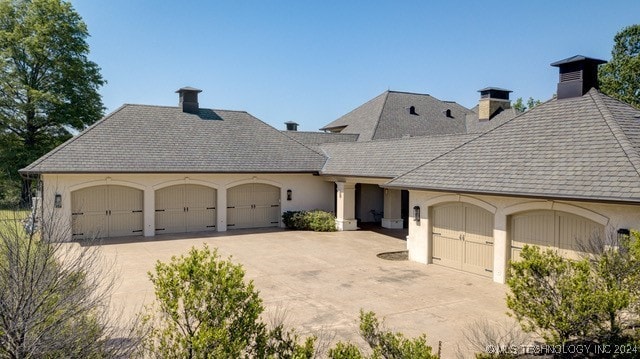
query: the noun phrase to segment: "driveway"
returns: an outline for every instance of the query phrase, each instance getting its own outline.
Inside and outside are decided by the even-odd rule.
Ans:
[[[506,287],[485,278],[434,265],[427,265],[406,261],[391,261],[378,258],[377,253],[407,249],[404,240],[369,231],[321,233],[277,230],[252,231],[243,230],[193,235],[165,235],[149,238],[140,237],[105,241],[100,248],[108,261],[114,263],[121,283],[113,293],[113,304],[122,308],[125,315],[132,315],[154,299],[153,289],[147,275],[157,260],[168,261],[172,255],[184,254],[193,246],[201,247],[203,243],[216,247],[224,258],[232,256],[234,261],[243,264],[247,278],[253,280],[265,304],[267,319],[283,312],[287,315],[286,323],[304,334],[319,334],[327,340],[350,340],[363,345],[358,335],[358,316],[360,309],[371,310],[384,319],[388,328],[413,336],[426,332],[429,343],[436,349],[441,340],[443,357],[452,357],[458,344],[463,342],[462,330],[478,319],[501,322],[507,321],[505,301]]]

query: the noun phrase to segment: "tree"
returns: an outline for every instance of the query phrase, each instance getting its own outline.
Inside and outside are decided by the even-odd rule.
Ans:
[[[17,171],[71,137],[72,131],[81,130],[98,120],[103,115],[103,106],[98,90],[104,83],[98,66],[87,58],[89,47],[85,39],[89,36],[86,26],[79,15],[68,2],[61,0],[1,0],[0,5],[0,102],[0,162],[0,179],[18,184],[20,180]],[[21,192],[22,203],[30,199],[30,181],[24,179]]]
[[[281,322],[270,329],[259,319],[263,311],[262,301],[252,282],[245,283],[243,267],[228,260],[221,260],[216,250],[210,251],[206,245],[203,249],[192,248],[187,256],[172,257],[170,263],[157,262],[154,273],[150,272],[149,276],[155,288],[157,308],[150,308],[144,320],[151,333],[146,342],[147,355],[162,358],[235,358],[252,357],[309,358],[314,355],[314,339],[310,338],[302,345],[298,344],[298,336],[292,331],[286,330]]]
[[[39,232],[25,233],[18,216],[0,218],[0,358],[54,358],[69,357],[106,358],[127,356],[135,352],[138,341],[133,337],[133,331],[116,323],[114,314],[108,311],[113,279],[104,269],[109,268],[102,263],[98,247],[90,246],[83,247],[59,241],[64,233],[56,229],[56,224],[50,220],[45,230],[52,241],[43,241]]]
[[[527,100],[527,104],[525,105],[523,100],[520,96],[519,98],[517,98],[513,105],[513,108],[517,110],[519,112],[524,112],[531,109],[536,106],[542,103],[541,102],[540,100],[536,100],[531,97]]]
[[[611,61],[606,64],[601,65],[599,69],[599,76],[600,88],[603,93],[639,108],[640,108],[640,24],[634,24],[623,29],[615,35]]]

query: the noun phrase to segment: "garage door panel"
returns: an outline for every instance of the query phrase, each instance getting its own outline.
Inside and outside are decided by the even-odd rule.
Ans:
[[[156,211],[163,210],[167,211],[170,210],[178,210],[183,211],[184,204],[183,203],[184,190],[182,185],[172,186],[163,188],[155,191],[155,205]]]
[[[511,260],[515,261],[520,259],[521,248],[526,244],[539,246],[543,249],[551,248],[567,258],[578,259],[582,257],[581,249],[585,249],[579,244],[589,241],[595,237],[604,238],[604,226],[583,217],[569,213],[550,210],[541,210],[512,215],[510,223],[510,238],[512,242],[511,255]]]
[[[458,204],[453,204],[451,205],[446,205],[435,207],[433,210],[434,225],[433,226],[433,232],[438,233],[440,236],[448,238],[459,239],[464,229],[464,210],[462,206]]]
[[[494,228],[493,214],[485,210],[478,207],[465,206],[465,240],[468,241],[480,243],[484,245],[487,242],[493,242],[493,226]]]
[[[511,221],[512,235],[512,245],[520,248],[526,244],[548,247],[555,246],[554,232],[555,222],[553,211],[535,211],[513,216]]]
[[[432,257],[434,262],[443,265],[456,268],[461,269],[463,244],[462,240],[448,238],[433,234],[433,253]]]
[[[216,213],[215,209],[192,209],[190,206],[187,216],[187,231],[189,232],[206,231],[215,229],[216,225]]]
[[[232,228],[238,229],[244,228],[278,227],[281,215],[280,204],[280,188],[266,184],[252,183],[237,186],[229,189],[227,197],[227,211],[228,225]]]
[[[123,186],[104,185],[91,187],[72,192],[72,232],[75,239],[100,238],[137,235],[142,234],[143,222],[143,192],[137,189]]]
[[[432,257],[434,263],[490,277],[493,267],[493,229],[494,223],[493,214],[479,207],[463,203],[458,202],[435,206],[432,210],[433,217],[432,240]]]
[[[482,275],[489,275],[493,270],[493,245],[486,243],[477,243],[466,241],[464,248],[464,257],[462,269],[474,273]]]
[[[190,184],[182,184],[168,187],[156,191],[156,231],[159,233],[180,233],[215,230],[217,221],[216,210],[216,189],[205,186]]]

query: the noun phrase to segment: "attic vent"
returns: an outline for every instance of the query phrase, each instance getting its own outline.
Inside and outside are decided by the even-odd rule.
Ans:
[[[410,106],[409,111],[410,114],[413,115],[419,115],[416,113],[415,106]]]
[[[560,81],[562,82],[566,81],[579,80],[581,79],[582,71],[572,71],[574,72],[561,73],[560,76]]]

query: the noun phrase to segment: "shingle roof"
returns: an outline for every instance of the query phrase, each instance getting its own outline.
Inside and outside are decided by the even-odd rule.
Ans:
[[[210,173],[225,172],[318,172],[326,161],[323,155],[286,136],[279,131],[245,112],[201,109],[199,115],[184,113],[179,107],[146,106],[142,105],[124,105],[80,134],[48,153],[21,171],[22,173],[113,172],[206,172]]]
[[[406,136],[416,136],[465,133],[465,125],[466,117],[471,111],[454,102],[444,101],[439,100],[429,95],[391,91],[387,91],[320,129],[323,130],[342,129],[340,133],[355,133],[360,135],[357,141],[365,141],[382,139],[399,138]],[[445,110],[450,110],[452,118],[446,117]],[[413,105],[416,114],[410,114],[409,109]]]
[[[442,135],[440,136],[429,136],[400,139],[382,140],[363,142],[341,143],[330,143],[321,145],[328,159],[320,174],[326,175],[394,178],[470,140],[478,135]]]
[[[281,131],[286,135],[306,145],[316,146],[320,144],[326,143],[343,142],[352,142],[357,141],[359,135],[353,134],[316,132],[296,131]]]
[[[544,197],[554,198],[597,200],[640,203],[640,111],[610,98],[593,89],[581,97],[548,101],[483,134],[471,141],[391,181],[388,187],[416,188],[443,191]]]

